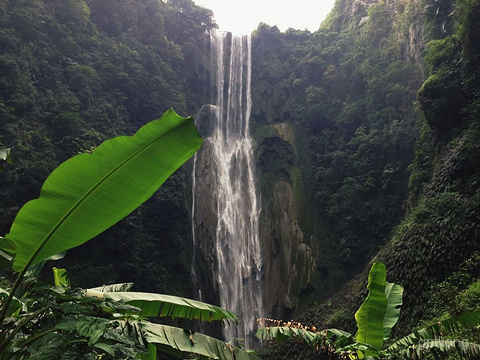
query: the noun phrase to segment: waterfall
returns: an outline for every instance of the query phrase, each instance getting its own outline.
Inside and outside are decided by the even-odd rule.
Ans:
[[[249,131],[249,124],[252,101],[251,96],[251,44],[249,36],[238,36],[213,30],[210,35],[211,46],[212,104],[201,111],[196,120],[200,131],[207,129],[203,149],[198,156],[204,158],[204,165],[200,166],[197,157],[194,162],[192,221],[194,244],[194,258],[202,239],[197,227],[212,228],[203,231],[211,236],[211,249],[213,253],[212,268],[214,287],[220,299],[220,306],[239,314],[240,325],[228,325],[223,329],[225,340],[244,338],[247,347],[251,346],[257,318],[263,314],[262,258],[259,240],[259,225],[260,203],[257,191],[253,146]],[[207,217],[203,211],[215,212],[212,216]],[[195,275],[194,266],[191,275]],[[214,219],[207,221],[199,219]]]

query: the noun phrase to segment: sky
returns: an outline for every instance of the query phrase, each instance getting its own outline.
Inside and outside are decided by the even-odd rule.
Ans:
[[[317,30],[322,22],[333,7],[335,0],[223,0],[193,0],[198,5],[210,9],[214,12],[214,17],[221,30],[228,31],[238,34],[249,34],[256,29],[258,24],[262,22],[272,26],[276,25],[282,32],[291,27],[300,30],[308,29],[313,32]]]

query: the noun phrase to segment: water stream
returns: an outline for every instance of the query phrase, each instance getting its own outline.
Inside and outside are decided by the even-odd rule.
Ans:
[[[210,165],[207,172],[215,179],[209,184],[193,179],[193,192],[194,196],[193,211],[196,211],[195,194],[210,192],[214,206],[211,210],[215,212],[216,228],[211,230],[214,234],[215,284],[220,300],[220,306],[239,314],[240,326],[230,325],[224,328],[225,341],[235,338],[245,338],[246,346],[252,346],[252,337],[257,317],[263,314],[262,260],[259,239],[259,225],[260,205],[256,182],[254,153],[249,130],[249,122],[252,103],[251,92],[251,44],[249,36],[237,36],[216,31],[210,34],[211,44],[212,104],[208,106],[209,117],[202,116],[200,121],[208,121],[209,135],[205,140],[208,144]],[[194,169],[194,177],[199,176],[196,159]],[[195,231],[196,224],[193,222],[194,242],[198,240]],[[200,188],[202,182],[205,188]]]

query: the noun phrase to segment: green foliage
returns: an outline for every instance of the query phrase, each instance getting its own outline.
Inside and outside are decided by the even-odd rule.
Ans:
[[[158,118],[171,106],[183,113],[194,113],[206,100],[205,82],[206,64],[203,54],[205,30],[214,25],[211,12],[190,2],[190,7],[180,7],[176,1],[169,2],[140,0],[98,1],[40,1],[1,1],[0,9],[0,148],[11,148],[16,163],[0,174],[0,234],[6,234],[21,204],[38,196],[41,185],[50,172],[65,160],[79,153],[92,150],[108,138],[128,133],[132,134],[151,119]],[[101,244],[90,244],[67,255],[64,264],[70,267],[76,283],[86,287],[94,285],[98,273],[106,274],[109,281],[116,282],[127,273],[125,263],[114,257],[111,262],[99,261],[130,241],[136,243],[125,252],[138,266],[130,273],[138,286],[154,290],[189,291],[184,247],[188,240],[188,225],[181,221],[188,211],[185,205],[185,169],[168,180],[168,188],[155,195],[151,201],[129,218],[101,235]],[[161,231],[149,226],[152,218],[166,220],[157,222],[168,228]],[[176,248],[174,255],[165,256],[158,248]],[[175,39],[174,26],[182,32],[182,43]],[[174,266],[179,280],[168,276]],[[185,17],[191,18],[187,28]]]
[[[396,284],[387,282],[385,288],[385,293],[387,300],[387,305],[384,317],[383,318],[383,327],[384,333],[383,340],[389,339],[393,328],[396,324],[399,318],[401,305],[403,302],[403,286]]]
[[[473,312],[479,310],[476,298],[478,277],[480,277],[480,255],[476,251],[456,269],[454,273],[447,277],[441,283],[432,286],[432,291],[426,307],[426,312],[425,319],[429,322],[445,316],[445,314],[449,314],[456,316],[466,312]]]
[[[444,192],[428,198],[416,207],[398,229],[394,237],[395,243],[380,256],[389,260],[388,264],[396,281],[403,281],[408,295],[405,300],[405,312],[412,316],[420,316],[430,296],[430,292],[434,284],[441,281],[452,272],[475,248],[478,231],[476,220],[479,209],[478,198],[450,192]]]
[[[369,273],[367,289],[369,290],[367,297],[358,310],[355,315],[358,329],[355,337],[358,342],[368,344],[377,349],[383,348],[384,330],[384,324],[383,322],[388,303],[385,291],[386,281],[386,272],[385,265],[381,263],[374,263]],[[368,352],[364,355],[369,356]]]
[[[479,176],[478,167],[479,152],[478,143],[479,130],[478,121],[478,94],[479,84],[476,80],[478,68],[474,69],[477,59],[472,53],[475,46],[470,41],[479,34],[470,21],[478,17],[480,6],[478,1],[457,1],[452,20],[454,24],[452,31],[429,43],[424,64],[428,77],[419,93],[418,98],[425,113],[426,121],[416,151],[415,162],[409,167],[412,171],[410,182],[412,193],[410,200],[409,214],[394,234],[393,241],[380,256],[392,271],[395,281],[405,284],[406,294],[404,312],[406,328],[413,326],[417,319],[435,319],[446,313],[456,315],[460,312],[457,295],[479,276],[475,266],[465,267],[468,262],[475,264],[473,253],[477,250],[479,239],[479,230],[476,219],[480,208],[478,193]]]
[[[234,347],[223,341],[184,329],[158,324],[142,322],[138,324],[144,333],[146,341],[157,346],[160,351],[168,347],[164,352],[172,355],[178,358],[184,358],[185,355],[193,354],[202,358],[210,359],[233,360],[252,360],[259,359],[246,351]]]
[[[70,282],[67,276],[67,273],[65,269],[60,269],[55,267],[53,268],[54,280],[54,285],[57,287],[66,287],[70,286]]]
[[[120,137],[108,140],[101,145],[91,154],[78,155],[59,166],[45,182],[39,198],[28,203],[20,210],[9,234],[2,241],[1,247],[5,254],[13,256],[13,268],[20,273],[15,283],[9,291],[1,290],[0,359],[73,359],[77,358],[134,359],[139,358],[154,359],[158,351],[181,358],[194,354],[203,358],[228,359],[255,359],[247,352],[230,346],[222,341],[186,330],[150,323],[146,318],[168,316],[174,318],[213,320],[238,319],[237,315],[221,308],[193,300],[160,294],[128,292],[132,284],[118,284],[83,290],[70,288],[65,269],[53,268],[55,287],[33,286],[39,270],[50,255],[80,245],[125,216],[151,196],[166,179],[198,150],[202,142],[195,128],[192,118],[182,118],[170,110],[160,119],[147,124],[131,137]]]
[[[465,312],[476,311],[480,310],[479,303],[478,305],[478,300],[480,297],[480,280],[477,280],[461,293],[456,297],[457,302],[456,306],[458,310],[457,311],[461,313]]]
[[[264,341],[272,340],[274,339],[280,342],[285,342],[292,338],[297,338],[307,343],[324,348],[329,346],[333,348],[339,348],[352,343],[355,341],[352,335],[341,330],[335,329],[327,329],[320,332],[314,332],[300,328],[284,326],[282,327],[270,327],[257,329],[257,337]]]
[[[142,311],[134,311],[142,316],[149,317],[155,316],[164,317],[169,317],[173,319],[179,318],[190,319],[190,320],[197,319],[205,321],[232,319],[238,322],[237,315],[221,308],[198,301],[169,295],[136,292],[122,291],[117,287],[98,290],[92,289],[86,289],[86,296],[97,297],[109,301],[123,302]]]
[[[73,158],[59,166],[48,178],[42,188],[39,198],[26,204],[19,212],[6,238],[15,244],[16,250],[14,261],[14,269],[20,272],[46,258],[59,252],[78,246],[102,232],[123,218],[149,198],[172,173],[198,150],[201,144],[201,139],[195,130],[192,118],[181,118],[170,110],[160,119],[147,124],[132,137],[119,137],[106,141],[91,154],[84,154]]]
[[[474,312],[466,313],[456,317],[452,317],[416,331],[396,341],[382,350],[383,346],[384,334],[390,334],[400,315],[398,309],[401,305],[403,288],[399,285],[386,283],[385,276],[385,266],[381,263],[374,263],[370,271],[368,283],[369,294],[355,315],[359,329],[355,337],[348,333],[337,329],[330,329],[317,331],[301,327],[294,327],[290,324],[259,329],[256,336],[263,340],[270,340],[274,339],[283,342],[295,338],[313,346],[322,352],[327,352],[330,357],[335,355],[341,358],[397,359],[420,359],[425,357],[427,353],[431,353],[436,359],[446,359],[454,348],[460,355],[475,356],[480,355],[480,345],[464,340],[450,340],[444,337],[456,333],[461,329],[471,329],[477,327],[480,323],[480,312]]]
[[[34,291],[25,298],[27,304],[21,314],[15,315],[19,320],[23,318],[30,320],[23,323],[21,331],[12,338],[13,347],[4,349],[0,358],[17,359],[25,358],[42,359],[52,358],[57,359],[89,358],[118,359],[135,359],[139,356],[146,358],[153,357],[158,352],[180,358],[195,355],[210,359],[257,359],[246,351],[233,347],[222,341],[191,331],[164,325],[151,323],[144,309],[126,304],[124,301],[105,297],[101,299],[97,296],[89,297],[90,289],[85,291],[64,286],[46,287],[37,285]],[[200,307],[209,309],[211,319],[237,318],[234,314],[213,306],[192,300],[191,312],[195,312]],[[181,310],[189,306],[184,298],[165,297],[165,304],[181,303],[179,311],[174,311],[179,318],[190,313]],[[150,301],[153,295],[160,303],[162,295],[131,292],[132,297]],[[123,283],[102,288],[112,295],[116,289],[125,290]],[[34,311],[38,306],[44,306],[38,311]]]
[[[443,133],[455,126],[458,126],[462,119],[459,115],[460,109],[465,106],[466,95],[461,81],[460,70],[460,44],[456,38],[452,36],[441,40],[437,40],[431,43],[431,50],[425,58],[425,68],[432,74],[424,83],[418,93],[418,98],[428,123],[432,127]]]
[[[424,350],[430,350],[436,359],[442,359],[447,357],[449,353],[454,349],[461,355],[476,356],[480,355],[480,345],[464,340],[450,340],[444,337],[456,332],[460,329],[471,329],[478,326],[480,322],[480,312],[468,313],[442,321],[440,321],[433,325],[417,330],[392,344],[386,350],[389,352],[395,352],[406,358],[422,358]]]
[[[64,269],[54,269],[55,288],[50,296],[40,291],[40,299],[29,291],[31,279],[35,280],[45,261],[57,253],[78,246],[114,224],[148,199],[169,176],[198,150],[202,142],[195,128],[192,118],[182,118],[170,110],[160,119],[149,123],[143,127],[132,137],[119,137],[106,141],[91,154],[79,155],[60,165],[45,182],[39,198],[28,203],[20,210],[9,234],[2,241],[1,248],[5,254],[13,257],[13,269],[20,272],[15,283],[9,291],[2,291],[5,297],[2,301],[1,315],[0,358],[23,358],[24,352],[31,353],[31,344],[45,336],[54,337],[63,336],[55,330],[72,330],[66,325],[61,326],[43,325],[38,319],[55,322],[59,321],[55,311],[66,299],[61,297],[69,286]],[[60,309],[60,314],[67,310],[76,315],[81,313],[84,317],[76,321],[75,329],[89,348],[95,345],[112,325],[103,318],[86,318],[89,309],[80,309],[75,302],[67,309]],[[193,303],[189,312],[184,309],[190,305],[184,299],[182,304],[172,304],[171,298],[168,306],[153,307],[170,309],[164,315],[184,316],[187,312],[190,317],[196,317],[213,319],[235,317],[230,312],[200,303]],[[115,353],[107,343],[98,348],[109,354]],[[85,351],[74,346],[70,351],[79,356]],[[124,290],[126,286],[113,286],[106,290]],[[111,297],[106,306],[110,309],[115,300]],[[135,307],[122,305],[123,309],[131,311]],[[66,352],[58,347],[54,350],[60,354]],[[59,339],[66,344],[71,344],[67,339]],[[161,299],[156,298],[152,303],[158,303]],[[143,297],[137,294],[136,302]],[[114,310],[118,311],[118,306],[113,306]],[[58,343],[59,338],[51,340]],[[144,311],[149,314],[148,306]],[[216,318],[215,313],[222,313]],[[53,257],[59,259],[64,255]]]

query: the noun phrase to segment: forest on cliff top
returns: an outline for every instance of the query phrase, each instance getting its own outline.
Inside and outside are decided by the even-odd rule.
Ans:
[[[400,322],[394,335],[401,336],[420,324],[437,321],[440,317],[478,309],[479,249],[479,150],[478,139],[480,59],[480,2],[475,0],[427,0],[367,2],[359,7],[357,2],[341,0],[318,31],[313,33],[291,29],[284,32],[262,23],[252,35],[252,128],[258,135],[276,124],[290,124],[295,131],[287,155],[259,135],[259,150],[280,154],[277,162],[257,160],[267,189],[271,176],[290,174],[293,167],[301,170],[302,193],[297,200],[304,211],[300,216],[305,241],[315,254],[314,276],[295,295],[298,307],[277,312],[286,316],[308,309],[303,321],[354,331],[353,314],[363,299],[367,271],[372,259],[385,262],[389,281],[404,285],[405,293]],[[187,0],[152,1],[140,0],[1,0],[0,5],[0,148],[11,148],[12,164],[4,164],[0,177],[0,235],[6,234],[20,206],[37,195],[44,180],[57,165],[77,153],[90,152],[108,137],[131,133],[172,106],[180,114],[195,114],[209,99],[209,76],[205,32],[216,27],[211,12]],[[63,262],[77,286],[89,287],[101,280],[106,284],[133,280],[138,289],[190,297],[191,228],[189,210],[189,167],[183,167],[141,208],[85,246],[70,251]],[[299,351],[295,344],[270,353],[271,358],[284,358],[289,351]]]

